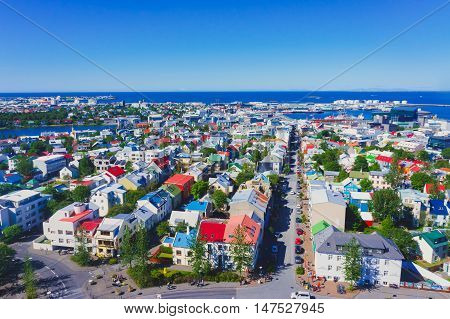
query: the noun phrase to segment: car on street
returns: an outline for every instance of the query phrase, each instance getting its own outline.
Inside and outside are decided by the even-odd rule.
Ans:
[[[282,237],[282,234],[279,232],[275,232],[274,235],[274,237],[278,239]]]
[[[301,223],[301,218],[299,217],[296,218],[296,223]]]
[[[301,245],[303,242],[301,238],[296,238],[295,241],[296,246],[297,245]]]
[[[304,234],[304,232],[301,228],[297,228],[296,231],[297,235],[299,235],[299,236]]]
[[[303,259],[299,256],[295,256],[295,262],[296,264],[300,264],[303,263]]]
[[[298,292],[292,292],[291,295],[291,299],[313,299],[312,294],[311,296],[310,292],[304,291],[306,292],[300,291],[296,291]]]
[[[297,254],[301,254],[302,248],[301,250],[301,246],[297,245],[295,247],[295,253]]]
[[[273,254],[277,254],[278,252],[278,246],[277,245],[273,245],[272,248],[272,252]]]

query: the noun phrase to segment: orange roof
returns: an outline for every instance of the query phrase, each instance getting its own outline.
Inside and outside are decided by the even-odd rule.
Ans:
[[[252,219],[247,215],[234,215],[236,216],[231,216],[225,228],[224,239],[225,243],[233,243],[234,233],[237,227],[240,226],[244,228],[246,236],[245,240],[253,245],[257,243],[260,233],[261,229],[261,225]]]

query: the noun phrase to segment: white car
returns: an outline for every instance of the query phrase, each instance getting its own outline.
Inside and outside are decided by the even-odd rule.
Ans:
[[[312,299],[312,295],[308,292],[298,291],[296,292],[292,292],[291,295],[291,299]]]

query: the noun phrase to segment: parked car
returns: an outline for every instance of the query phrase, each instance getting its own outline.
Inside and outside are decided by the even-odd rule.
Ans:
[[[291,295],[291,299],[313,299],[312,295],[308,292],[296,291],[298,292],[292,292]]]
[[[277,245],[273,245],[272,248],[272,252],[273,254],[277,254],[278,252],[278,246]]]
[[[304,231],[302,229],[298,228],[296,230],[297,235],[299,235],[299,236],[304,234]]]
[[[303,259],[299,256],[295,256],[295,262],[296,264],[300,264],[303,263]]]
[[[301,238],[296,238],[295,241],[296,246],[297,245],[301,245],[303,242]]]
[[[301,246],[297,245],[295,247],[295,253],[297,254],[301,254],[302,250]]]
[[[278,239],[282,237],[282,234],[279,232],[275,232],[274,235],[274,237]]]
[[[342,284],[338,284],[337,287],[337,292],[340,294],[345,294],[346,292],[345,288]]]
[[[299,217],[296,218],[296,223],[301,223],[301,218]]]

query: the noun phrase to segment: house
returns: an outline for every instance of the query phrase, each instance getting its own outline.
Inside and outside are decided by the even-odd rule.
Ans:
[[[387,171],[373,171],[369,172],[369,179],[372,183],[374,189],[377,190],[383,189],[387,189],[391,188],[389,183],[387,183],[385,176],[387,175]]]
[[[19,225],[25,232],[37,226],[40,226],[44,218],[44,214],[49,196],[43,196],[38,192],[31,190],[20,190],[1,196],[0,197],[0,231],[8,226]]]
[[[69,167],[64,167],[59,171],[59,175],[60,179],[75,179],[79,177],[80,176],[79,171],[75,166],[67,166]]]
[[[323,236],[313,239],[316,245],[315,256],[315,276],[319,277],[323,277],[328,280],[345,281],[344,269],[345,247],[353,238],[357,241],[361,249],[362,259],[362,266],[361,277],[358,283],[363,284],[379,286],[400,285],[400,281],[403,256],[398,248],[393,241],[382,236],[377,233],[367,234],[345,233],[333,228],[329,227],[316,235],[317,236],[325,232],[327,236]]]
[[[164,184],[171,184],[176,186],[180,189],[182,193],[182,197],[183,201],[187,200],[187,199],[190,195],[191,188],[194,182],[194,178],[192,176],[180,174],[175,174],[164,182]]]
[[[369,206],[372,199],[371,193],[367,192],[351,192],[350,195],[350,199],[349,203],[358,207],[359,211],[362,212],[368,212],[369,210]]]
[[[359,192],[360,190],[360,186],[349,178],[348,178],[341,182],[342,187],[343,185],[342,191],[344,198],[344,199],[349,200],[350,196],[350,193],[355,192]]]
[[[156,226],[158,222],[158,216],[153,212],[146,206],[141,206],[133,211],[132,213],[138,221],[139,225],[140,225],[149,230]]]
[[[49,246],[48,250],[52,250],[64,248],[75,249],[78,244],[76,237],[77,231],[83,222],[88,221],[93,221],[98,219],[99,215],[98,207],[94,204],[83,203],[75,202],[57,211],[46,221],[42,223],[44,237],[49,241]],[[94,243],[90,242],[87,245],[91,251],[95,251]]]
[[[46,156],[42,156],[37,158],[33,160],[33,167],[38,169],[41,171],[44,178],[55,175],[57,173],[63,168],[66,166],[66,160],[64,156],[62,155],[48,155]]]
[[[98,219],[90,220],[83,220],[77,230],[78,240],[83,239],[87,250],[90,254],[94,255],[96,254],[95,237],[94,237],[96,233],[98,227],[101,223],[102,222],[102,218],[96,218]]]
[[[222,173],[213,178],[209,178],[209,187],[214,190],[220,190],[226,194],[227,195],[228,195],[233,192],[233,189],[234,185],[232,180],[228,174],[224,173]]]
[[[260,173],[262,174],[256,174],[254,178],[244,183],[243,183],[239,186],[239,190],[250,189],[254,189],[262,193],[269,198],[271,197],[272,191],[270,181],[268,177],[264,174]]]
[[[178,224],[183,223],[187,224],[188,227],[192,228],[196,228],[201,219],[201,214],[197,211],[172,211],[171,214],[169,221],[169,226],[175,228]]]
[[[432,222],[432,226],[442,227],[446,227],[448,225],[449,219],[449,203],[450,202],[442,200],[434,199],[429,201],[429,206],[430,204],[428,219]]]
[[[206,201],[192,201],[184,207],[187,212],[198,212],[200,216],[200,218],[205,218],[209,217],[212,212],[212,206],[210,202]]]
[[[272,171],[276,173],[277,174],[281,174],[283,170],[283,158],[279,156],[273,154],[269,154],[263,158],[258,164],[257,168],[257,172],[262,173],[266,172],[267,171]]]
[[[113,166],[109,168],[108,168],[104,174],[105,178],[116,183],[117,183],[120,178],[126,174],[125,170],[122,168],[118,166]]]
[[[96,248],[96,252],[97,256],[103,258],[114,257],[118,255],[120,244],[126,227],[132,228],[126,223],[128,222],[124,219],[118,218],[104,218],[98,227],[94,237],[95,244]]]
[[[200,162],[197,162],[189,167],[187,171],[183,174],[193,177],[195,182],[200,181],[202,181],[206,179],[209,172],[209,170],[208,165]]]
[[[158,222],[162,220],[168,216],[172,211],[172,201],[170,195],[165,191],[161,189],[149,193],[144,196],[137,201],[137,206],[140,207],[145,206],[158,216],[157,217]]]
[[[188,232],[189,233],[179,232],[176,233],[172,243],[173,255],[173,265],[180,265],[189,266],[191,257],[192,256],[190,247],[192,242],[194,241],[197,235],[197,229],[193,229]]]
[[[437,230],[432,231],[423,233],[413,237],[413,238],[418,244],[421,256],[423,260],[431,264],[437,262],[446,258],[448,253],[448,239],[444,232]]]
[[[438,192],[441,193],[445,192],[446,189],[444,185],[441,184],[435,185],[431,183],[428,183],[424,185],[424,190],[422,191],[426,194],[430,194]]]
[[[158,189],[161,189],[165,191],[170,195],[172,202],[172,208],[175,209],[179,207],[182,203],[182,193],[180,189],[175,185],[171,184],[164,184]]]
[[[157,179],[156,175],[153,173],[141,171],[134,171],[120,178],[118,182],[126,188],[124,189],[131,190],[136,190],[140,188],[144,188],[148,186],[156,186],[158,182]]]
[[[349,174],[349,178],[354,182],[358,183],[363,179],[369,179],[369,175],[370,176],[368,172],[352,171]]]
[[[269,198],[263,194],[253,189],[246,189],[235,193],[229,205],[230,206],[229,211],[230,217],[243,214],[247,215],[258,223],[260,223],[264,227],[268,225],[269,217]]]
[[[412,209],[412,213],[414,218],[413,220],[415,227],[419,226],[420,219],[421,217],[421,213],[426,211],[429,204],[429,196],[426,194],[416,190],[412,189],[401,189],[398,191],[403,205],[404,206]]]
[[[124,204],[126,191],[124,187],[118,183],[114,183],[109,185],[102,185],[96,188],[91,191],[91,195],[90,202],[93,203],[99,207],[99,216],[102,217],[106,216],[111,208],[115,205]]]
[[[311,191],[310,195],[309,206],[309,213],[311,225],[313,225],[323,220],[340,230],[345,230],[345,225],[346,209],[347,205],[343,197],[340,193],[336,192],[326,189],[316,189]]]

